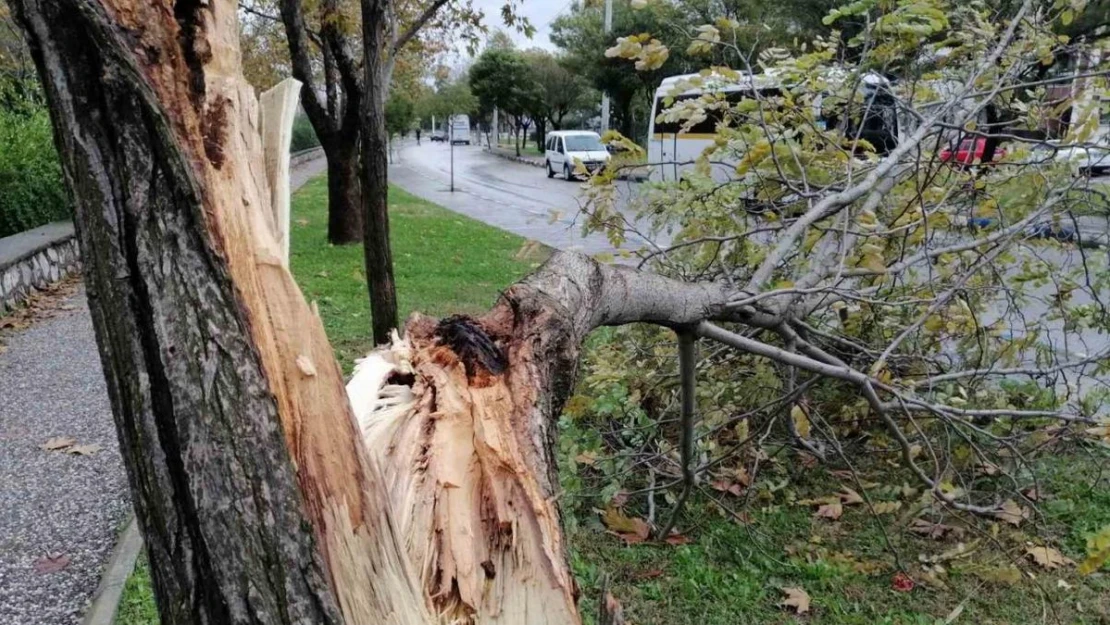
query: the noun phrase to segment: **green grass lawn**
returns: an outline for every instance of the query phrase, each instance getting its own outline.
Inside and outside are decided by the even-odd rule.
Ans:
[[[1080,579],[1071,565],[1051,571],[1033,566],[1025,552],[1029,542],[1045,541],[1077,561],[1084,555],[1086,537],[1110,522],[1110,484],[1103,470],[1109,457],[1105,447],[1055,449],[1044,461],[1041,514],[1018,528],[991,520],[962,521],[953,517],[937,519],[962,533],[937,540],[912,534],[905,528],[915,517],[909,513],[921,494],[880,495],[904,505],[894,513],[872,517],[860,506],[848,506],[839,520],[815,518],[812,506],[798,504],[799,500],[830,495],[840,489],[840,481],[820,466],[802,470],[800,459],[789,451],[770,460],[760,480],[777,486],[754,495],[745,510],[746,522],[739,523],[703,498],[692,500],[678,527],[692,542],[678,546],[625,543],[602,528],[594,509],[605,504],[590,498],[601,490],[588,486],[564,498],[564,508],[574,516],[569,537],[573,569],[580,585],[585,623],[593,623],[602,576],[623,604],[630,625],[731,625],[791,623],[935,625],[957,624],[1110,623],[1110,580],[1105,572]],[[391,192],[391,222],[401,313],[417,310],[435,315],[457,312],[477,313],[491,306],[500,290],[538,265],[539,258],[516,259],[524,240],[429,204],[394,188]],[[316,300],[337,355],[346,368],[371,347],[361,248],[326,245],[326,184],[319,178],[294,195],[291,268],[309,300]],[[117,624],[128,625],[156,623],[147,569],[141,560],[126,589]],[[861,458],[858,467],[862,480],[887,485],[913,482],[883,461]],[[798,616],[780,606],[784,587],[803,587],[813,601],[809,614]],[[891,585],[900,564],[917,582],[912,592],[898,592]],[[923,558],[937,560],[944,574],[925,575]],[[643,514],[643,494],[629,500],[629,514]],[[669,504],[658,496],[659,517],[669,512]],[[591,468],[579,464],[585,483]]]
[[[527,142],[521,149],[521,156],[544,156],[544,152],[536,147],[535,142]],[[508,150],[514,150],[514,145],[512,142],[506,143],[499,143],[499,147]]]

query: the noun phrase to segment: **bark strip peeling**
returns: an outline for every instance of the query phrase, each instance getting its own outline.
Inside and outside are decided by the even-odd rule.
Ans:
[[[390,520],[389,502],[380,475],[361,448],[337,366],[321,326],[282,264],[282,249],[274,239],[268,184],[264,173],[257,104],[239,69],[237,3],[233,0],[17,0],[12,4],[26,33],[49,100],[58,147],[72,196],[96,333],[139,519],[146,541],[163,623],[366,623],[429,624],[426,603]]]

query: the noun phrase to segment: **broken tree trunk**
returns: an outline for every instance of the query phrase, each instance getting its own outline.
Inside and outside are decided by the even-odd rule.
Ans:
[[[20,0],[12,4],[26,34],[48,98],[59,151],[72,197],[94,324],[136,510],[146,542],[162,623],[429,623],[425,598],[414,579],[392,523],[381,475],[362,452],[336,363],[322,328],[283,265],[270,210],[270,191],[264,174],[256,99],[239,72],[237,5],[234,1]]]
[[[680,327],[723,315],[726,291],[714,285],[683,284],[628,269],[603,265],[581,255],[558,253],[535,274],[508,289],[493,310],[479,318],[452,317],[438,322],[416,314],[406,325],[405,338],[361,361],[347,388],[367,447],[385,469],[397,525],[437,612],[446,623],[553,624],[579,623],[574,582],[570,572],[558,516],[555,453],[557,418],[575,381],[581,346],[588,332],[600,326],[645,321]]]
[[[133,0],[14,0],[13,5],[27,36],[47,94],[59,152],[72,195],[93,321],[135,507],[144,534],[162,624],[440,624],[571,625],[580,621],[558,515],[554,449],[556,417],[574,382],[581,342],[594,327],[641,321],[685,327],[723,315],[728,294],[721,286],[678,283],[568,254],[556,254],[539,272],[507,290],[499,304],[478,320],[413,318],[403,340],[363,361],[347,392],[321,325],[282,262],[263,162],[257,103],[239,71],[236,3],[232,0],[137,1]]]

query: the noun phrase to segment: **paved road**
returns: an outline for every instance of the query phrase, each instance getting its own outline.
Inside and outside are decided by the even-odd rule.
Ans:
[[[587,253],[610,252],[615,250],[604,236],[597,234],[582,237],[581,230],[582,183],[570,183],[559,177],[548,179],[543,169],[511,161],[489,154],[477,146],[455,146],[455,192],[450,192],[451,170],[451,150],[448,145],[426,142],[419,146],[408,142],[401,147],[390,172],[391,182],[418,196],[479,220],[560,249],[575,250]],[[636,223],[627,207],[629,198],[639,192],[640,184],[622,181],[618,186],[618,206],[632,223]],[[633,235],[623,248],[634,249],[647,244],[644,238]],[[636,226],[646,234],[647,230],[642,222]],[[661,237],[655,243],[665,243],[667,237]]]

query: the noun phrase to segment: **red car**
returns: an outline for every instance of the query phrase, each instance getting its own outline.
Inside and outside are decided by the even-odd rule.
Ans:
[[[969,165],[981,162],[984,154],[987,139],[983,137],[965,138],[954,152],[951,147],[943,149],[940,153],[940,160],[947,163],[952,162],[963,165]],[[1003,159],[1006,155],[1006,150],[1001,147],[996,147],[993,160],[997,161]]]

